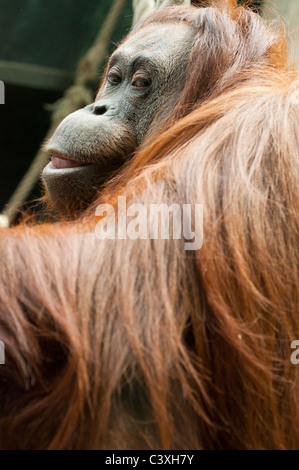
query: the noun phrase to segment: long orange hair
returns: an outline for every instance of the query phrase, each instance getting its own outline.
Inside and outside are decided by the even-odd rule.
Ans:
[[[94,214],[78,222],[18,227],[0,234],[0,337],[5,344],[6,364],[0,367],[0,449],[294,449],[299,447],[299,404],[297,390],[299,382],[296,366],[291,363],[291,341],[299,338],[298,173],[299,136],[298,93],[296,75],[287,70],[285,53],[270,48],[274,44],[283,44],[283,38],[266,27],[263,21],[244,9],[235,11],[179,9],[173,14],[202,14],[206,19],[205,32],[213,24],[206,39],[226,48],[223,37],[232,27],[245,28],[250,48],[253,37],[257,50],[265,43],[263,60],[252,52],[242,69],[238,58],[235,84],[226,86],[225,81],[181,116],[165,123],[164,131],[137,153],[132,167],[99,200],[115,203],[117,195],[127,195],[128,204],[138,202],[147,208],[154,203],[202,204],[204,209],[204,241],[201,250],[185,251],[183,239],[98,240],[93,232]],[[224,30],[223,35],[213,37],[219,19]]]

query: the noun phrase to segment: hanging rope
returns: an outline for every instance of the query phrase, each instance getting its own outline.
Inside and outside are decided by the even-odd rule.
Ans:
[[[85,106],[94,100],[88,83],[97,80],[98,67],[107,55],[109,42],[124,6],[128,0],[114,0],[102,27],[92,46],[83,57],[79,63],[75,76],[74,85],[67,90],[62,98],[48,108],[52,109],[51,126],[45,138],[44,143],[51,137],[59,123],[69,114]],[[20,205],[27,199],[40,175],[48,155],[43,149],[43,144],[31,164],[29,168],[9,200],[2,214],[0,214],[0,228],[4,228],[8,227],[15,217],[18,212]]]
[[[15,217],[21,205],[26,201],[41,173],[48,155],[43,149],[44,145],[50,138],[61,121],[69,114],[89,104],[93,99],[91,91],[88,84],[96,80],[99,66],[103,60],[107,55],[109,41],[114,30],[123,8],[128,0],[114,0],[106,19],[93,45],[87,52],[80,61],[76,72],[74,84],[67,90],[62,98],[52,105],[47,107],[52,111],[51,122],[51,126],[45,138],[43,143],[27,171],[6,205],[2,214],[0,214],[0,228],[4,228],[8,227]],[[174,4],[183,4],[190,5],[190,0],[133,0],[133,8],[134,14],[133,21],[133,25],[150,14],[153,10]]]

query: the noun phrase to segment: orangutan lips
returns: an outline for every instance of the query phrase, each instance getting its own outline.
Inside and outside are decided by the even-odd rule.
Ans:
[[[51,161],[54,168],[59,169],[76,168],[74,167],[86,166],[86,164],[82,163],[69,159],[56,156],[52,156]]]

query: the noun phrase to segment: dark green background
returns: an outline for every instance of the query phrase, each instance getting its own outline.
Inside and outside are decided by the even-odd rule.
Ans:
[[[110,8],[112,1],[102,0],[0,0],[0,60],[6,60],[57,68],[71,71],[75,71],[78,60],[92,44]],[[113,36],[116,41],[126,34],[131,25],[132,17],[131,1],[128,2],[122,13],[119,23]]]

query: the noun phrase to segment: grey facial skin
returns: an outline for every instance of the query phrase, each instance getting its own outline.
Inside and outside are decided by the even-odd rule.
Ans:
[[[63,120],[50,140],[46,148],[52,159],[44,169],[42,176],[48,195],[54,208],[62,214],[77,212],[93,200],[103,183],[109,179],[132,155],[141,143],[148,139],[175,105],[184,86],[186,69],[191,46],[191,28],[185,24],[154,24],[145,27],[130,35],[111,56],[103,83],[93,104],[73,113]]]

